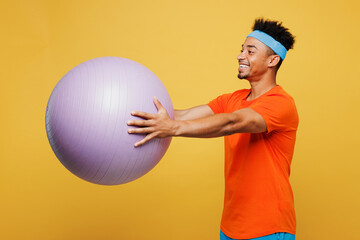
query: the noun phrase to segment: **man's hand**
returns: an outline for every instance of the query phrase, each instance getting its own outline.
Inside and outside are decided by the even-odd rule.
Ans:
[[[145,120],[131,120],[127,121],[127,125],[132,126],[136,126],[140,128],[128,129],[128,133],[133,134],[147,134],[145,138],[135,144],[134,146],[137,147],[145,143],[154,138],[162,138],[169,137],[175,135],[176,129],[176,122],[170,118],[167,111],[156,97],[154,97],[154,103],[158,111],[159,112],[155,114],[137,111],[131,112],[131,115],[139,117]]]

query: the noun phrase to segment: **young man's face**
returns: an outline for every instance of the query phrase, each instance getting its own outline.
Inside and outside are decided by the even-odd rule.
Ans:
[[[238,74],[238,79],[246,79],[250,81],[253,80],[257,80],[261,79],[261,77],[268,69],[269,48],[264,44],[258,40],[249,36],[245,41],[242,47],[241,53],[237,57],[239,63]]]

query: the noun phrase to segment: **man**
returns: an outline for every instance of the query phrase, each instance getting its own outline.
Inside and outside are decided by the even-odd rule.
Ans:
[[[279,22],[261,19],[256,19],[253,28],[253,32],[248,35],[237,58],[239,63],[238,78],[249,81],[251,88],[240,90],[230,94],[224,94],[204,105],[185,110],[175,111],[175,120],[170,119],[165,109],[155,97],[154,102],[158,110],[158,114],[153,114],[141,112],[131,112],[135,116],[145,119],[129,121],[128,125],[142,127],[127,130],[132,134],[147,134],[143,140],[135,143],[135,147],[139,146],[154,138],[160,138],[172,136],[195,137],[204,138],[225,136],[225,194],[220,236],[220,240],[239,239],[295,239],[295,231],[296,225],[293,195],[289,180],[291,163],[298,124],[298,117],[296,108],[293,98],[282,89],[276,82],[276,74],[286,55],[287,50],[292,49],[294,42],[294,38],[288,30]]]

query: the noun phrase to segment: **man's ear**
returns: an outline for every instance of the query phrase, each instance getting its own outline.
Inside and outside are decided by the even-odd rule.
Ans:
[[[268,62],[268,67],[275,67],[280,61],[280,57],[277,55],[271,55],[270,57],[269,55]]]

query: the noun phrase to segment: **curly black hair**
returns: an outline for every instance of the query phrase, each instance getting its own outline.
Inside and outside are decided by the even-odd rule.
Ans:
[[[295,36],[294,36],[290,33],[288,28],[282,26],[282,22],[274,21],[262,18],[257,18],[253,26],[252,30],[258,30],[268,34],[269,35],[282,44],[287,50],[292,49],[295,41]]]

